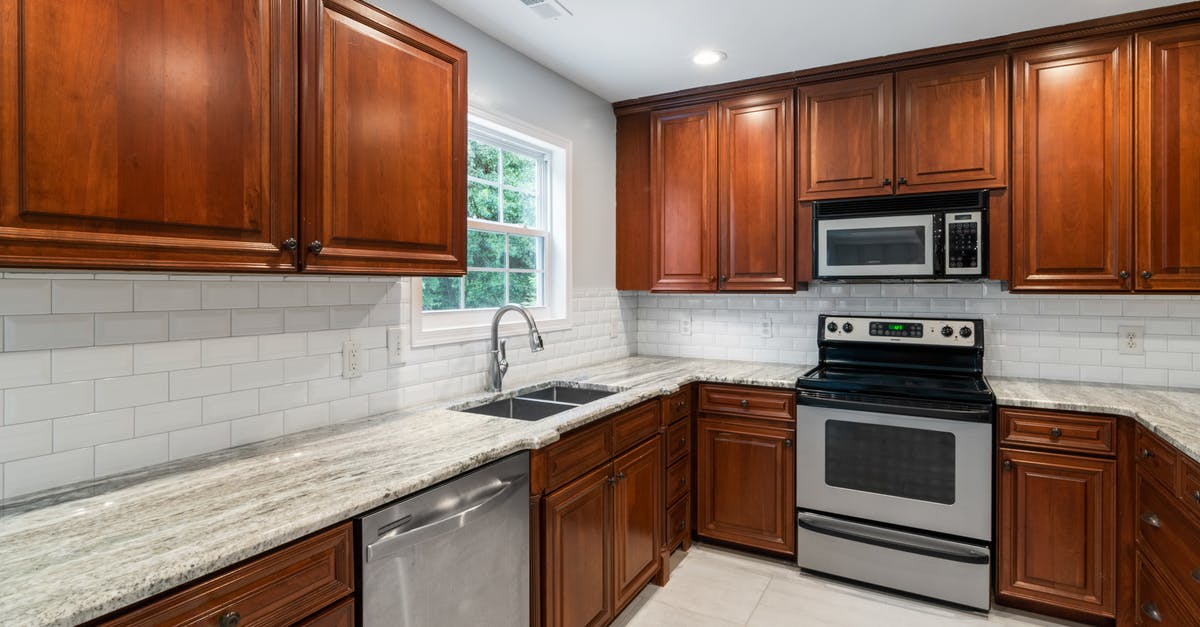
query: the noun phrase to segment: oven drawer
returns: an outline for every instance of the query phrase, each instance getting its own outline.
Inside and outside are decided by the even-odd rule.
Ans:
[[[1058,451],[1072,451],[1108,455],[1115,455],[1115,442],[1116,418],[1112,417],[1063,412],[1022,409],[1002,408],[1000,412],[1000,446],[1029,446],[1049,448]]]
[[[1151,481],[1144,477],[1139,477],[1137,490],[1138,542],[1158,558],[1157,563],[1163,575],[1189,596],[1193,603],[1200,604],[1200,547],[1195,540],[1200,534],[1200,525],[1196,525],[1180,508],[1176,499],[1164,492]]]
[[[795,392],[740,386],[712,385],[700,385],[699,411],[780,420],[791,422],[795,416]]]

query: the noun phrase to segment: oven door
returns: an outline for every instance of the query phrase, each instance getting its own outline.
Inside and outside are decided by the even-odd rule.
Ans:
[[[935,277],[935,249],[934,218],[933,214],[917,214],[858,218],[818,219],[816,227],[817,278],[888,277]]]
[[[992,516],[992,424],[925,417],[797,405],[797,506],[801,508],[985,541],[991,540]]]

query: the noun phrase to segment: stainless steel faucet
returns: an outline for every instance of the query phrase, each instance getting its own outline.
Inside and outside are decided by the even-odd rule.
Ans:
[[[506,358],[506,347],[507,339],[498,339],[499,324],[502,317],[506,312],[513,311],[520,313],[524,318],[529,328],[529,339],[531,352],[538,352],[544,350],[543,340],[539,332],[535,321],[529,311],[519,304],[508,304],[499,308],[494,315],[491,325],[491,360],[489,364],[489,383],[492,391],[501,392],[503,380],[509,365]]]

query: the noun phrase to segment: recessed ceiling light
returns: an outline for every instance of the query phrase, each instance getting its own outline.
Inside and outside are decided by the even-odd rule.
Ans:
[[[726,59],[727,55],[724,51],[707,49],[701,50],[695,53],[692,58],[693,63],[700,65],[710,65],[718,63]]]

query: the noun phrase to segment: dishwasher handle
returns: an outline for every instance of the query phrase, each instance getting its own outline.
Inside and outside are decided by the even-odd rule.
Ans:
[[[502,480],[499,485],[483,494],[464,503],[459,501],[449,508],[431,511],[429,515],[418,518],[416,522],[429,521],[415,528],[400,530],[401,526],[414,521],[411,515],[404,518],[388,532],[366,547],[366,561],[378,560],[386,557],[400,548],[412,545],[450,530],[465,526],[470,522],[490,512],[504,502],[505,498],[518,485],[522,483],[523,476]]]

